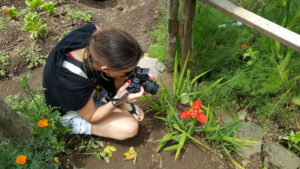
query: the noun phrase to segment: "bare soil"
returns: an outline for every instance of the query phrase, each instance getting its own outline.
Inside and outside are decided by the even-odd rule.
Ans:
[[[65,4],[59,4],[56,8],[56,14],[46,19],[49,26],[48,30],[48,36],[43,39],[37,40],[30,40],[28,32],[22,31],[22,20],[13,21],[7,17],[3,16],[6,29],[0,31],[1,35],[0,42],[1,43],[0,50],[4,50],[8,52],[10,57],[10,64],[3,68],[9,73],[0,81],[0,97],[3,98],[21,92],[15,81],[21,73],[25,73],[30,72],[32,76],[30,80],[30,85],[34,88],[42,86],[42,76],[43,66],[39,67],[32,70],[28,69],[26,60],[17,55],[13,50],[17,47],[21,47],[29,48],[32,43],[38,44],[42,49],[41,54],[48,54],[57,42],[57,37],[65,31],[74,29],[84,24],[82,21],[69,21],[65,15],[65,9],[70,8],[80,10],[89,10],[92,14],[93,22],[101,27],[118,27],[127,31],[139,41],[144,51],[147,51],[149,45],[153,42],[148,35],[159,21],[163,11],[158,10],[156,6],[166,6],[165,0],[106,0],[102,1],[92,0],[75,0]],[[101,138],[96,138],[104,141],[106,145],[113,145],[118,149],[114,154],[109,163],[107,163],[103,160],[98,160],[92,155],[87,155],[84,153],[74,152],[67,155],[62,155],[62,168],[76,168],[97,169],[101,168],[118,169],[120,168],[125,169],[133,168],[144,169],[180,169],[184,168],[193,169],[224,169],[235,168],[231,163],[222,157],[221,151],[213,147],[213,153],[204,148],[194,144],[188,144],[179,159],[175,160],[175,151],[170,151],[156,152],[155,150],[158,144],[157,140],[162,138],[166,133],[166,129],[161,121],[154,118],[154,112],[149,112],[146,116],[143,122],[141,122],[138,135],[126,141],[118,141]],[[130,146],[134,146],[138,152],[138,159],[135,165],[129,161],[125,161],[123,153],[127,151]],[[25,1],[10,0],[0,2],[1,7],[5,5],[9,7],[13,5],[18,8],[25,8]],[[146,110],[148,106],[143,102],[139,102],[139,105]],[[171,78],[169,74],[164,74],[165,79]],[[87,139],[95,136],[85,136],[81,139]],[[261,165],[249,168],[262,168]]]

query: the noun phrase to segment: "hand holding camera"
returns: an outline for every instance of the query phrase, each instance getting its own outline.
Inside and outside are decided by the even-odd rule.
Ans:
[[[140,91],[141,87],[143,87],[145,91],[145,92],[149,93],[153,95],[156,94],[159,88],[159,85],[157,84],[152,80],[150,78],[148,74],[149,73],[149,69],[148,68],[144,68],[136,67],[134,71],[130,74],[128,79],[132,82],[130,84],[127,88],[128,93],[136,93]]]
[[[150,78],[148,74],[149,73],[149,69],[148,68],[144,68],[136,67],[133,71],[129,76],[128,80],[118,91],[116,95],[112,100],[113,106],[117,107],[123,103],[126,102],[132,102],[143,95],[145,93],[143,92],[149,93],[153,95],[156,94],[159,88],[159,85],[157,84],[152,80]]]

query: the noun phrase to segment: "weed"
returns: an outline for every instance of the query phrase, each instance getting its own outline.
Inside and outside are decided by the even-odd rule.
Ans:
[[[104,147],[104,145],[103,141],[99,141],[99,140],[93,137],[89,137],[89,139],[85,140],[86,139],[81,139],[80,143],[74,148],[75,151],[82,152],[82,151],[86,152],[90,151],[94,149],[98,149],[102,147]]]
[[[73,30],[70,29],[68,29],[66,30],[57,36],[55,39],[58,41],[62,40],[62,39]]]
[[[28,64],[28,68],[31,69],[44,64],[45,62],[46,56],[40,54],[41,50],[41,48],[39,48],[39,46],[33,43],[30,48],[26,49],[21,47],[16,48],[15,51],[18,55],[26,59],[26,60]]]
[[[0,77],[6,75],[6,71],[4,70],[0,70]]]
[[[6,26],[5,25],[2,17],[0,17],[0,30],[5,30],[6,28]]]
[[[90,12],[86,11],[74,10],[68,8],[66,9],[68,18],[73,21],[76,20],[81,20],[85,22],[91,22],[92,20],[92,16]]]
[[[5,75],[6,73],[6,71],[2,68],[5,66],[9,64],[9,57],[7,52],[5,51],[0,51],[0,63],[1,67],[0,72],[0,77]]]
[[[284,136],[280,136],[280,139],[285,141],[286,143],[287,141],[288,147],[288,148],[292,150],[294,152],[299,156],[300,154],[300,144],[299,146],[300,140],[300,131],[295,132],[292,130],[288,135]]]
[[[0,64],[3,65],[8,65],[9,63],[9,57],[7,52],[5,51],[0,51]]]
[[[89,137],[83,136],[86,138],[80,138],[81,136],[76,135],[75,137],[80,140],[79,144],[77,144],[73,150],[77,151],[76,152],[76,154],[83,154],[92,155],[96,157],[98,159],[104,159],[108,164],[112,155],[113,151],[114,151],[118,150],[114,147],[109,145],[104,146],[104,142],[99,140],[99,138],[92,137],[88,136]],[[72,141],[72,142],[76,142],[73,138]]]

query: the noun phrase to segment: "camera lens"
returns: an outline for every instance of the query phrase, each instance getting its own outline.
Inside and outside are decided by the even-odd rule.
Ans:
[[[155,95],[157,92],[159,88],[159,84],[158,86],[155,82],[148,80],[150,81],[148,81],[143,85],[145,92],[150,93],[150,94]]]

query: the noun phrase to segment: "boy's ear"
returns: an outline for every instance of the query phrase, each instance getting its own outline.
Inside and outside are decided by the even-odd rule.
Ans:
[[[105,72],[109,72],[110,69],[106,66],[102,66],[101,69],[101,71]]]

